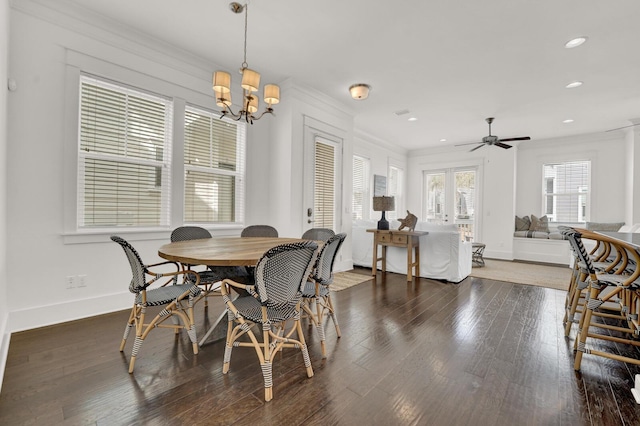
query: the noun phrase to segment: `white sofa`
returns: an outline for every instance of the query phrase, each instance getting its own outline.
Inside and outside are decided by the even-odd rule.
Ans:
[[[471,243],[462,241],[455,225],[437,225],[424,222],[418,222],[415,231],[429,231],[428,235],[420,237],[420,277],[455,282],[459,282],[466,278],[471,272],[472,262],[472,250]],[[377,228],[377,221],[368,221],[360,220],[353,223],[352,232],[352,255],[354,265],[358,265],[371,268],[372,263],[373,235],[365,230]],[[387,271],[407,274],[407,256],[405,248],[397,247],[387,247]],[[392,220],[390,224],[390,229],[398,229],[400,222]],[[381,268],[380,261],[377,269]]]

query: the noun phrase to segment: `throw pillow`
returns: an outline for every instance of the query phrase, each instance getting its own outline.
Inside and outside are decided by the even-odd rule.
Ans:
[[[624,227],[624,222],[609,223],[586,222],[586,229],[596,231],[608,231],[617,232],[623,225]]]
[[[532,231],[547,232],[549,232],[548,223],[548,218],[546,215],[539,218],[532,214],[531,217],[531,224],[529,229]]]
[[[517,216],[515,216],[515,231],[528,231],[530,227],[531,223],[530,219],[527,215],[521,218]]]

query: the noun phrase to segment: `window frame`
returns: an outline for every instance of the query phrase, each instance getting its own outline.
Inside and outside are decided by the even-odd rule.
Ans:
[[[206,116],[212,120],[219,120],[225,123],[237,126],[236,157],[236,170],[232,171],[224,168],[204,167],[186,164],[186,130],[183,138],[182,148],[184,161],[182,163],[182,172],[184,176],[183,190],[183,194],[186,194],[187,174],[190,171],[228,176],[232,176],[236,178],[234,190],[234,202],[235,221],[229,222],[187,221],[186,216],[186,202],[182,203],[183,207],[181,216],[183,223],[191,225],[198,225],[206,227],[244,226],[245,217],[246,187],[245,188],[246,177],[247,124],[234,120],[227,117],[221,118],[218,112],[213,111],[190,104],[186,104],[183,117],[185,128],[186,129],[187,111],[191,111]]]
[[[167,240],[173,228],[183,225],[182,203],[184,199],[182,189],[184,184],[182,151],[184,144],[184,134],[183,117],[186,103],[205,110],[214,105],[212,94],[204,88],[211,86],[201,85],[202,90],[196,90],[183,84],[177,84],[173,78],[174,74],[168,74],[162,70],[140,71],[105,58],[98,58],[79,51],[68,50],[64,74],[65,100],[63,110],[63,126],[64,143],[62,156],[63,168],[62,174],[63,184],[62,203],[63,228],[61,235],[63,244],[105,243],[110,241],[108,237],[116,232],[130,241],[159,240]],[[166,96],[174,101],[172,163],[170,173],[170,186],[172,193],[170,204],[170,222],[169,226],[147,227],[136,227],[101,229],[78,229],[78,158],[80,99],[80,90],[79,79],[83,73],[141,90]],[[244,224],[206,226],[210,229],[215,229],[217,233],[230,235],[243,228]],[[249,132],[245,136],[245,146],[249,144]],[[246,182],[246,169],[244,178]]]
[[[557,225],[564,224],[583,224],[590,220],[591,206],[591,202],[593,194],[593,189],[592,172],[594,165],[592,159],[568,159],[564,160],[551,160],[542,162],[541,167],[541,206],[540,210],[542,214],[549,217],[549,223]],[[550,166],[566,166],[572,164],[581,164],[587,167],[586,173],[587,191],[584,191],[586,185],[580,184],[575,191],[560,191],[558,187],[559,185],[557,176],[548,176],[545,172],[546,168]],[[558,207],[562,199],[575,197],[577,201],[576,212],[576,220],[564,221],[555,220],[558,214]],[[552,213],[548,213],[547,201],[550,196],[553,201]],[[553,192],[548,194],[549,181],[553,182]]]
[[[371,195],[370,182],[371,178],[370,169],[370,159],[361,155],[353,154],[352,157],[352,194],[351,217],[352,221],[359,220],[370,220],[370,209]],[[356,189],[355,168],[353,164],[356,158],[362,161],[363,166],[362,169],[362,187],[360,190],[362,194],[361,218],[355,218],[355,201]]]
[[[171,170],[174,109],[173,100],[166,96],[161,95],[86,73],[81,73],[78,80],[79,94],[78,107],[77,168],[77,180],[78,190],[76,200],[77,215],[76,220],[76,228],[81,231],[98,231],[132,229],[144,229],[170,226],[170,220],[171,196],[172,190],[169,170]],[[128,113],[124,114],[125,124],[117,130],[125,132],[124,153],[108,153],[83,149],[82,114],[83,88],[84,84],[94,86],[124,95],[127,99],[124,103],[128,109],[130,97],[141,99],[159,104],[164,104],[164,118],[162,150],[162,159],[151,159],[135,154],[136,144],[132,144],[131,155],[129,153],[129,141],[128,137],[133,128],[135,132],[135,123],[129,126],[129,119],[133,116]],[[155,193],[160,193],[160,200],[157,208],[158,224],[138,225],[87,225],[85,221],[87,192],[84,187],[85,175],[88,165],[92,161],[97,163],[101,162],[155,168],[153,180],[155,185],[149,187],[146,192],[150,194]],[[157,168],[167,171],[161,174],[161,186],[157,186]],[[116,221],[121,220],[115,216]]]

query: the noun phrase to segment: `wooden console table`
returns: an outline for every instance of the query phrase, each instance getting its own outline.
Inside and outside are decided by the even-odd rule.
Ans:
[[[414,275],[420,277],[420,246],[419,237],[428,234],[428,232],[418,231],[382,230],[374,229],[369,229],[366,231],[374,234],[373,245],[372,275],[376,276],[377,270],[377,265],[378,261],[382,261],[382,273],[386,272],[386,250],[388,246],[399,247],[404,247],[407,251],[407,281],[412,281]],[[381,257],[377,257],[379,244],[382,248],[382,252]],[[412,272],[415,266],[415,274]],[[415,249],[415,258],[413,254]]]

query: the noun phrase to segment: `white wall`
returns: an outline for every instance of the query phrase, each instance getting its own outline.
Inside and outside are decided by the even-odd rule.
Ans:
[[[388,170],[391,164],[404,170],[404,205],[400,205],[396,200],[396,207],[397,217],[402,218],[406,217],[407,201],[409,194],[407,191],[408,171],[407,160],[407,150],[378,139],[371,135],[360,132],[357,132],[354,139],[354,143],[353,154],[368,159],[370,164],[370,177],[369,182],[370,194],[369,198],[373,197],[373,175],[379,175],[388,177]],[[371,200],[368,200],[369,206],[368,216],[363,219],[371,219],[380,220],[381,212],[372,212]]]
[[[297,85],[294,81],[288,80],[282,84],[282,101],[278,106],[278,119],[272,123],[270,136],[271,150],[269,157],[270,168],[268,176],[270,205],[271,205],[269,223],[275,226],[282,236],[299,237],[308,227],[306,211],[309,206],[305,197],[304,175],[311,175],[309,168],[312,164],[305,155],[315,134],[323,135],[340,142],[342,149],[342,212],[338,219],[339,225],[335,232],[346,232],[347,236],[335,265],[336,270],[352,269],[351,250],[351,221],[350,216],[352,177],[353,127],[353,115],[350,109],[319,92]]]
[[[6,194],[7,182],[7,159],[6,155],[7,145],[7,86],[3,86],[0,92],[0,171],[0,218],[0,388],[1,390],[10,337],[8,325],[7,282],[7,257],[6,253],[7,245],[6,231],[7,219],[6,214],[7,198]],[[7,82],[8,74],[8,53],[10,32],[9,27],[9,20],[10,12],[8,0],[0,0],[0,51],[0,84]]]
[[[10,309],[9,330],[16,331],[130,307],[131,296],[127,289],[130,270],[120,247],[110,241],[107,234],[86,238],[82,244],[75,235],[69,235],[69,216],[75,214],[75,176],[77,120],[77,79],[75,75],[82,70],[188,101],[196,105],[215,108],[210,86],[211,70],[217,67],[166,46],[154,44],[154,40],[142,40],[119,28],[118,35],[102,29],[101,22],[89,24],[29,2],[16,1],[12,6],[9,54],[9,74],[16,79],[19,88],[9,96],[8,113],[9,125],[7,155],[8,159],[7,172],[12,185],[2,185],[7,191],[6,200],[7,246],[12,248],[7,255],[7,298]],[[269,152],[269,116],[255,124],[248,132],[246,222],[262,222],[266,217],[264,205],[269,206],[266,158]],[[158,262],[157,247],[169,239],[170,229],[151,234],[120,233],[124,238],[131,239],[146,263]],[[87,288],[66,289],[66,276],[87,275]],[[38,271],[36,280],[31,277],[34,270]],[[225,232],[238,233],[240,229],[232,229]]]
[[[533,214],[540,215],[542,211],[542,165],[546,162],[576,160],[591,160],[591,205],[589,222],[620,222],[626,220],[626,179],[628,167],[633,167],[633,163],[625,162],[626,143],[621,133],[603,133],[555,139],[530,141],[519,146],[517,164],[516,214],[520,216]]]

